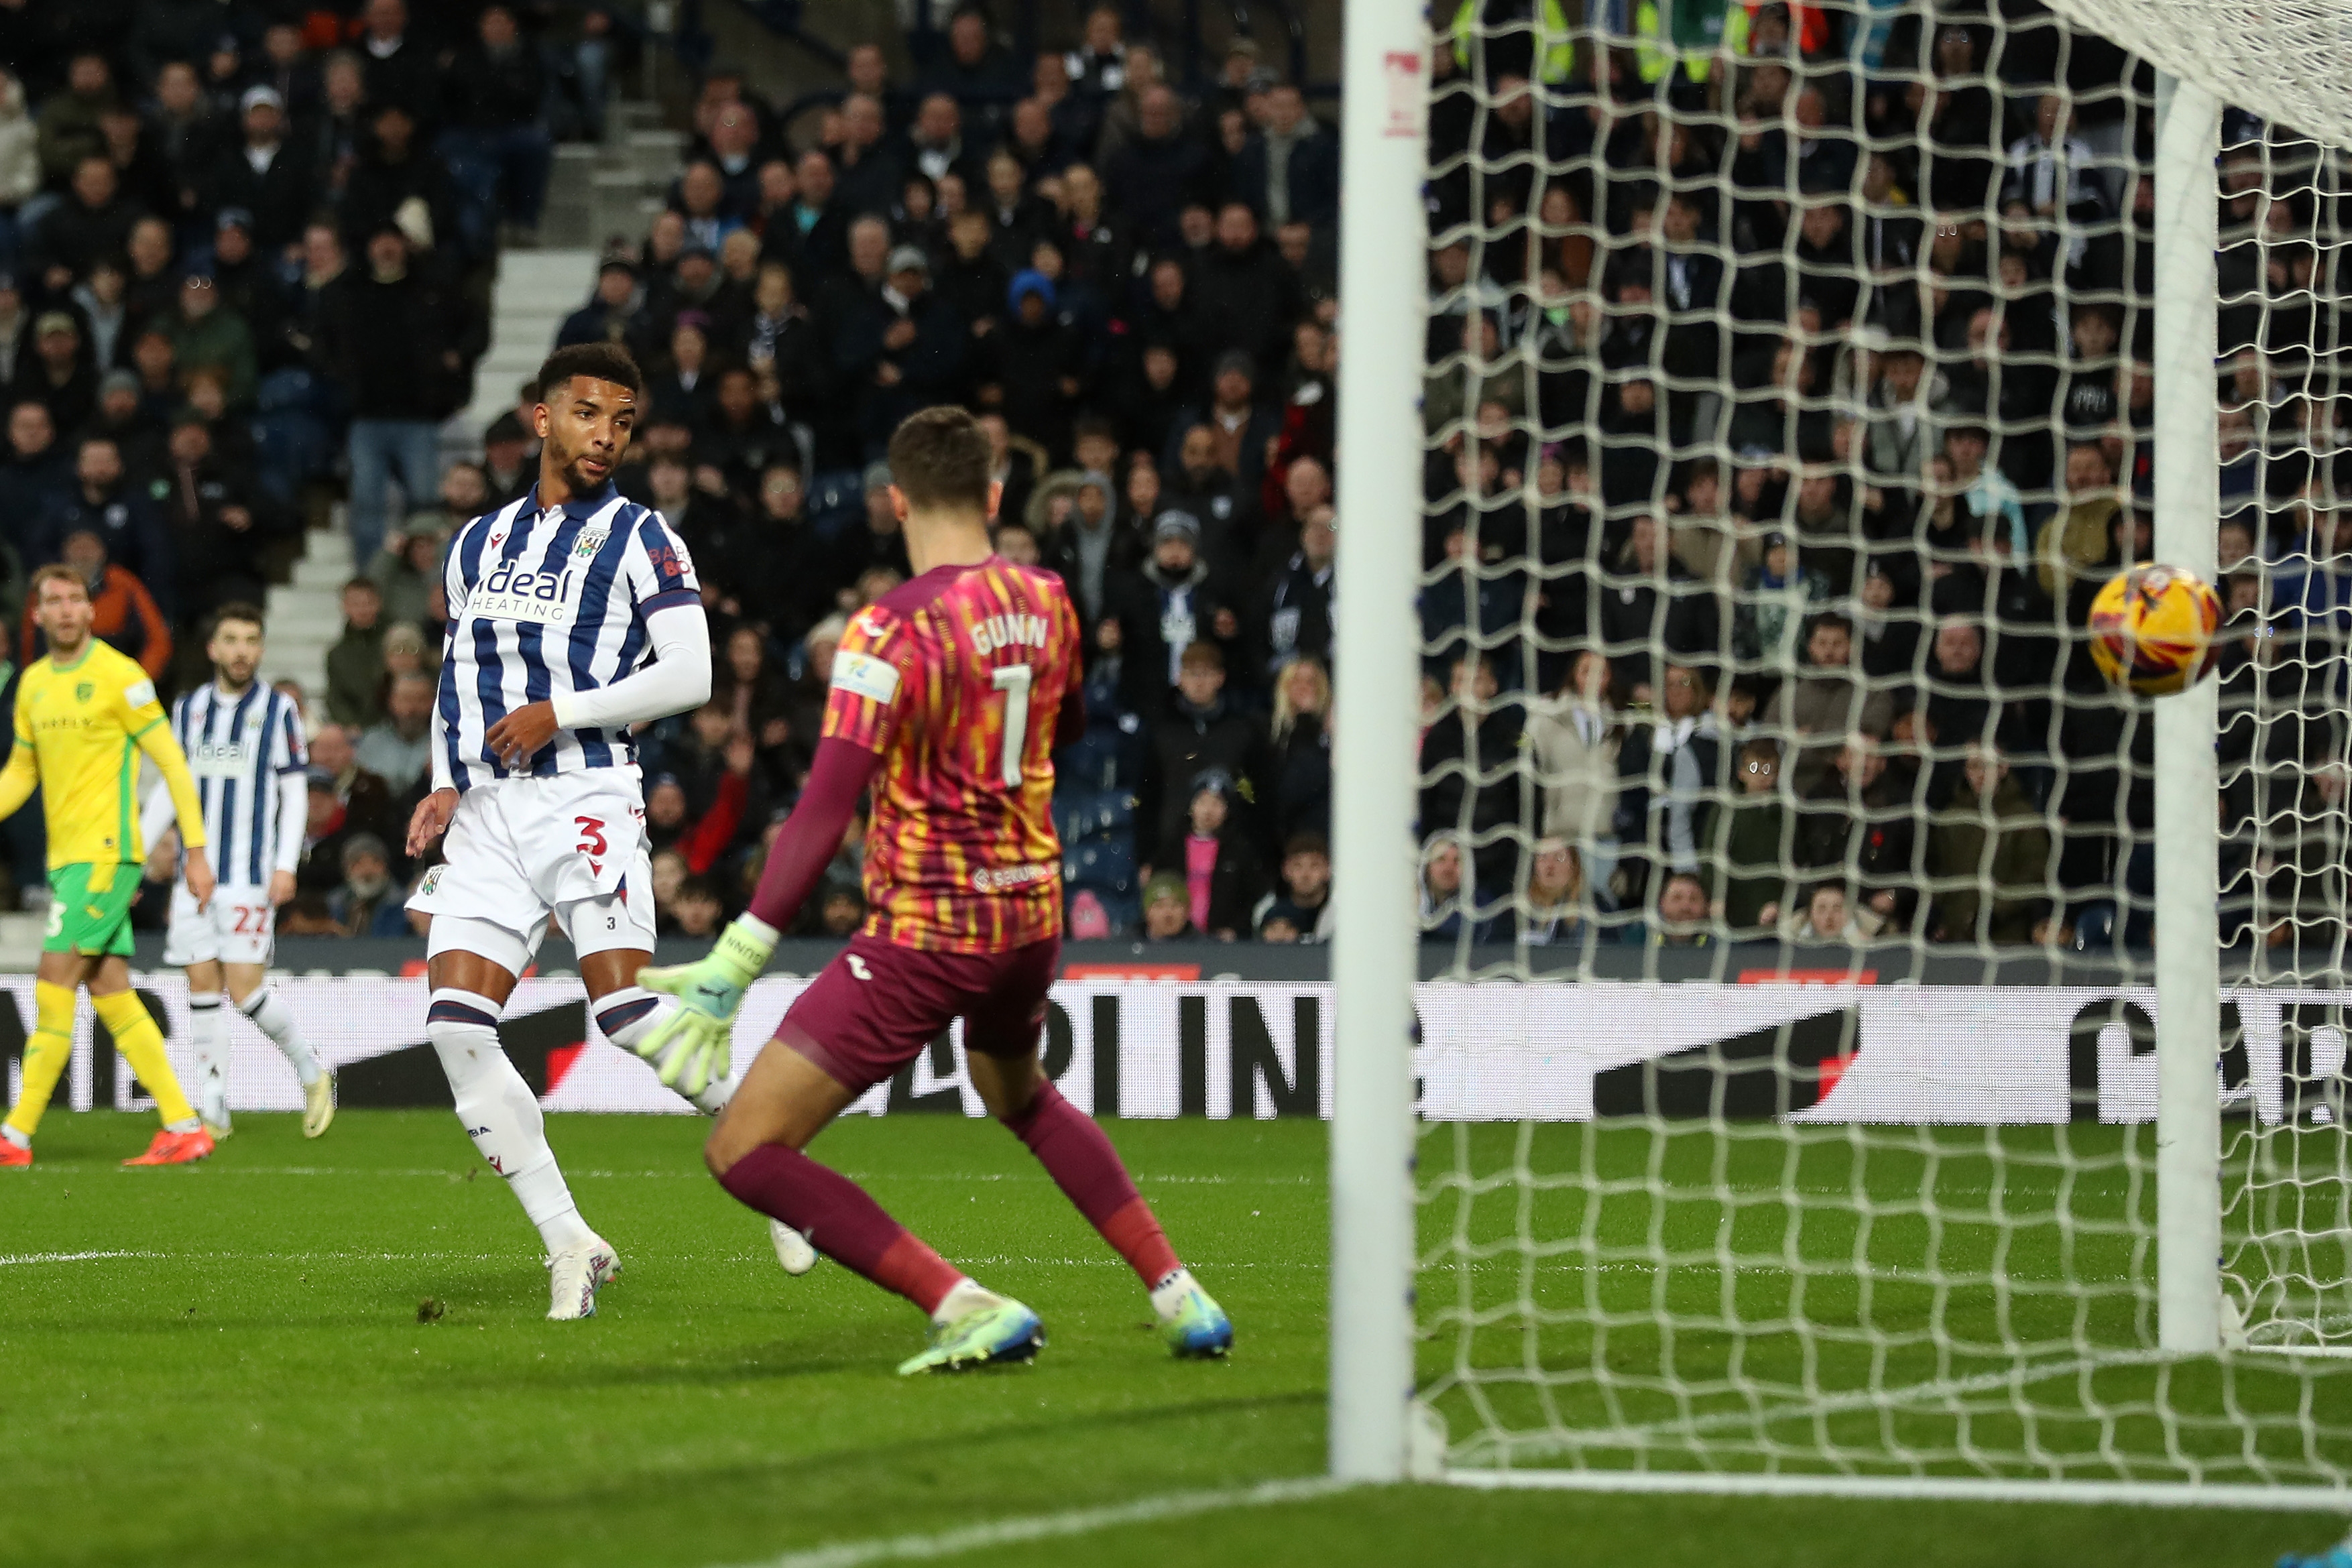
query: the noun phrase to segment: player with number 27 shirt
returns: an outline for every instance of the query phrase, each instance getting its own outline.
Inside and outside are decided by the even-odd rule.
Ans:
[[[699,964],[641,974],[640,984],[677,995],[684,1004],[635,1049],[674,1071],[723,1070],[731,1020],[748,987],[831,859],[861,793],[875,790],[864,873],[869,915],[866,927],[796,999],[718,1119],[705,1157],[728,1191],[777,1224],[780,1255],[804,1241],[931,1314],[931,1343],[900,1370],[951,1369],[1033,1355],[1044,1342],[1041,1322],[1028,1307],[983,1289],[901,1227],[856,1185],[800,1153],[815,1134],[869,1089],[896,1074],[956,1019],[963,1021],[968,1076],[988,1109],[1031,1148],[1066,1194],[1139,1274],[1178,1355],[1221,1355],[1231,1343],[1231,1324],[1182,1266],[1103,1132],[1044,1075],[1038,1050],[1048,990],[1057,972],[1062,909],[1059,843],[1051,821],[1055,739],[1080,720],[1080,622],[1059,578],[994,555],[987,528],[997,500],[987,440],[966,412],[941,406],[912,416],[891,440],[892,496],[918,575],[856,615],[836,653],[822,735],[808,782],[750,905]]]

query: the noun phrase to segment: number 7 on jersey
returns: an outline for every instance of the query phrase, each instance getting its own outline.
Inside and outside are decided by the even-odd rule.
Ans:
[[[1024,778],[1024,758],[1034,670],[1025,664],[999,667],[992,673],[992,686],[1006,694],[1003,742],[1001,778],[1006,787],[1019,787]]]

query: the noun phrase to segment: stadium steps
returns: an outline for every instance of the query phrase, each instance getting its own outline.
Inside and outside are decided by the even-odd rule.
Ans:
[[[329,527],[308,532],[306,554],[295,565],[289,581],[271,587],[266,608],[270,621],[261,675],[271,682],[289,677],[299,683],[307,699],[315,705],[324,697],[327,652],[342,632],[340,589],[355,572],[351,543],[345,527],[346,507],[339,503],[333,509]]]
[[[592,248],[511,250],[502,256],[492,300],[491,342],[477,370],[474,400],[458,420],[477,451],[482,432],[500,414],[515,405],[518,386],[534,376],[550,350],[563,319],[586,302],[594,285],[599,253]],[[445,433],[444,451],[451,444]]]

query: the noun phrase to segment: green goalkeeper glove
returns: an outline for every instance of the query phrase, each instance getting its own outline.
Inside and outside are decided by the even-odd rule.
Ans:
[[[681,1004],[632,1049],[656,1067],[660,1082],[689,1098],[698,1097],[710,1083],[724,1080],[730,1071],[732,1021],[750,983],[764,969],[775,948],[777,932],[747,915],[729,925],[705,957],[689,965],[639,970],[637,983],[647,989],[675,996]]]

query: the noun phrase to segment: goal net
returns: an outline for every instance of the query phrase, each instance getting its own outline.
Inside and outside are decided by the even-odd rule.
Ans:
[[[2075,0],[2021,22],[2008,6],[1477,3],[1432,9],[1423,159],[1428,280],[1421,415],[1413,1464],[1460,1480],[1719,1487],[2193,1488],[2215,1500],[2341,1503],[2351,1482],[2352,1283],[2344,923],[2352,880],[2352,482],[2349,11],[2314,0],[2261,38],[2273,8]],[[2226,610],[2217,675],[2200,694],[2151,702],[2106,683],[2085,630],[2092,597],[2116,573],[2158,558],[2158,475],[2192,479],[2206,553],[2165,558],[2213,578]],[[2200,754],[2218,768],[2212,881],[2158,874],[2158,798],[2199,807]],[[2158,62],[2192,78],[2167,111],[2211,113],[2220,152],[2159,200]],[[2181,1094],[2177,969],[2217,950],[2221,1007]],[[2165,1103],[2187,1125],[2220,1124],[2220,1181],[2158,1156]],[[2160,316],[2158,287],[2210,245],[2211,355],[2199,311]],[[2216,238],[2159,255],[2210,179]],[[1342,514],[1369,510],[1374,487],[1342,427]],[[1351,361],[1368,329],[1344,271]]]

